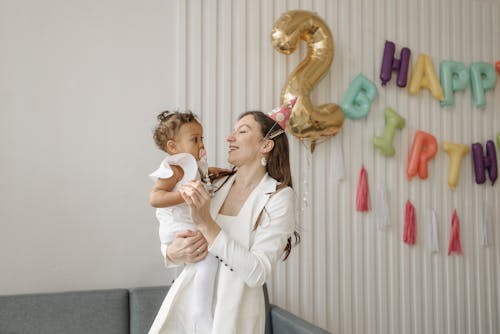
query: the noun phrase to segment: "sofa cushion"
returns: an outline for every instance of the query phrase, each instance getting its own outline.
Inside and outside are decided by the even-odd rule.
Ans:
[[[130,289],[130,334],[144,334],[148,332],[159,309],[169,289],[169,286],[162,286],[158,287],[145,287]]]
[[[273,330],[274,334],[282,333],[291,334],[327,334],[330,333],[301,319],[293,314],[277,306],[271,305],[271,318]]]
[[[95,334],[99,333],[114,334],[121,334],[128,333],[129,319],[128,290],[122,289],[83,291],[55,293],[0,296],[0,333],[9,334],[57,334],[61,333],[84,334]]]

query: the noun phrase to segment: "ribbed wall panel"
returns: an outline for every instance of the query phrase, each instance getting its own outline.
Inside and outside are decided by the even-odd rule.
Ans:
[[[316,104],[334,102],[339,104],[350,83],[361,72],[376,84],[379,93],[367,118],[359,120],[346,120],[341,134],[318,145],[313,155],[297,138],[291,137],[291,160],[299,207],[297,214],[303,241],[287,262],[280,265],[269,285],[273,302],[334,333],[500,333],[500,268],[499,185],[475,185],[471,154],[463,159],[457,191],[450,191],[447,184],[448,157],[441,149],[429,166],[429,179],[408,181],[406,175],[407,159],[416,129],[432,133],[441,145],[445,140],[469,144],[493,139],[500,130],[500,82],[495,91],[486,93],[487,106],[483,111],[473,107],[471,88],[455,94],[454,107],[443,109],[425,88],[416,97],[395,85],[395,78],[383,89],[378,78],[385,39],[396,42],[397,51],[406,46],[412,50],[410,75],[419,53],[429,54],[438,74],[440,60],[457,60],[469,65],[477,61],[495,62],[500,59],[500,1],[432,0],[350,0],[268,1],[190,0],[178,1],[177,62],[178,105],[200,114],[205,128],[206,145],[211,165],[225,166],[227,153],[225,138],[240,112],[251,109],[270,110],[279,104],[280,91],[288,75],[308,53],[303,45],[292,55],[286,56],[271,49],[270,34],[274,21],[286,10],[301,9],[316,11],[329,25],[335,39],[335,58],[330,70],[311,95]],[[359,171],[363,163],[367,169],[373,205],[378,185],[384,185],[388,193],[391,226],[385,233],[376,229],[373,210],[363,214],[354,210]],[[395,135],[396,156],[389,158],[380,155],[371,144],[371,138],[382,133],[384,127],[383,110],[390,106],[406,118],[406,127]],[[409,199],[414,204],[417,216],[417,245],[409,247],[402,242],[405,203]],[[463,256],[447,256],[451,216],[455,207],[460,217]],[[486,201],[493,212],[493,247],[481,247],[483,205]],[[333,165],[335,143],[340,145],[344,153],[345,180],[337,182]],[[431,208],[437,211],[440,253],[430,253]]]

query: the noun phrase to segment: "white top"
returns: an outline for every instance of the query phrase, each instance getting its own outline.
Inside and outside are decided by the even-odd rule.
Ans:
[[[189,207],[185,202],[174,206],[156,209],[156,216],[159,222],[159,235],[162,246],[161,247],[162,254],[165,258],[166,250],[166,245],[174,239],[177,232],[185,230],[190,230],[195,231],[196,227],[192,221],[190,214]],[[160,165],[150,176],[155,183],[157,179],[169,179],[173,174],[172,165],[176,165],[182,168],[184,174],[182,179],[174,186],[173,191],[177,191],[180,186],[193,179],[200,180],[197,162],[191,154],[185,153],[181,153],[173,155],[167,155]]]

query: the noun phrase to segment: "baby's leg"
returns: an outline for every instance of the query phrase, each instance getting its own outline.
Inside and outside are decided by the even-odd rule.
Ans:
[[[203,260],[195,264],[196,272],[194,280],[194,314],[196,321],[197,329],[197,333],[211,333],[213,320],[212,313],[212,307],[214,288],[214,284],[216,273],[218,266],[218,261],[212,254],[208,253],[207,257]]]

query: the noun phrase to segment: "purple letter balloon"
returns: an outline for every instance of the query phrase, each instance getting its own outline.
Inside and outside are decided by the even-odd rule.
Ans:
[[[401,49],[400,55],[400,59],[394,58],[395,48],[395,44],[390,41],[386,41],[385,44],[382,63],[381,67],[380,78],[384,87],[391,79],[393,69],[398,72],[397,79],[397,85],[400,87],[405,87],[407,83],[407,77],[409,65],[409,60],[411,53],[410,49],[405,47]]]
[[[497,160],[494,141],[488,140],[486,144],[486,156],[483,156],[483,148],[480,143],[476,143],[472,144],[472,150],[474,167],[476,182],[477,184],[481,184],[485,183],[486,179],[485,170],[487,170],[492,185],[494,184],[497,178],[498,173],[497,166]]]

